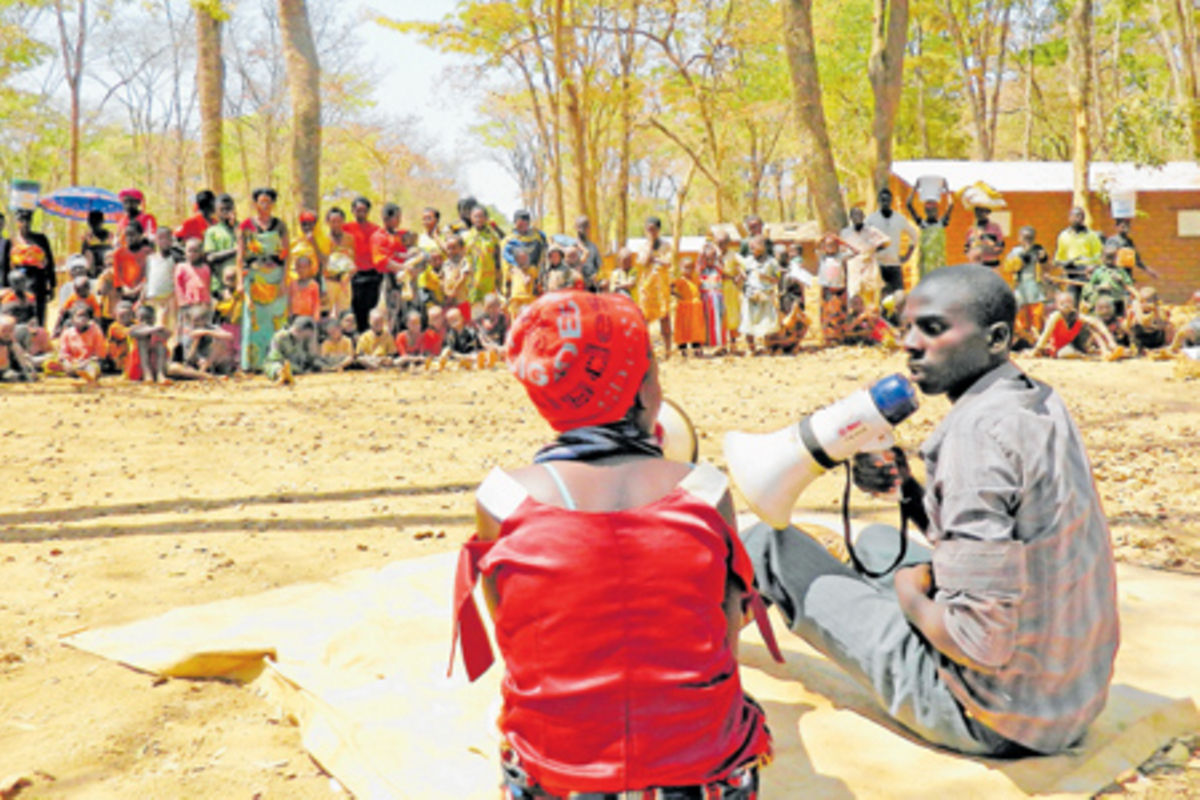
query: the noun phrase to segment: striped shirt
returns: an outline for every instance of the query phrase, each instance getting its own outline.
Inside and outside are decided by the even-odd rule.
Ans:
[[[970,716],[1004,737],[1040,752],[1057,752],[1077,742],[1105,704],[1119,638],[1114,566],[1109,531],[1078,430],[1058,394],[1006,362],[975,381],[921,448],[929,478],[925,498],[933,556],[935,600],[944,607],[948,634],[978,667],[970,668],[942,659],[938,670]]]

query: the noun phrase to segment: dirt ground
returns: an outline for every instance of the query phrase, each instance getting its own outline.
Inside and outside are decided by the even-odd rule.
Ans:
[[[247,689],[218,682],[162,681],[59,644],[59,637],[82,628],[132,621],[182,605],[208,602],[453,548],[470,533],[472,489],[492,466],[522,464],[550,434],[509,375],[500,371],[410,376],[393,373],[314,376],[286,389],[259,380],[152,388],[111,381],[95,391],[78,390],[65,381],[0,389],[0,709],[0,797],[18,776],[30,783],[17,793],[23,798],[328,798],[340,790],[304,753],[297,729]],[[1062,392],[1086,438],[1120,560],[1200,575],[1200,381],[1182,381],[1166,362],[1068,363],[1023,360],[1023,366]],[[724,466],[719,443],[727,430],[769,430],[902,366],[902,356],[838,348],[800,357],[668,362],[662,370],[667,394],[685,406],[700,431],[702,456]],[[1200,796],[1199,740],[1193,738],[1111,789],[1151,797]],[[949,407],[936,397],[898,431],[902,444],[915,449]],[[807,489],[801,505],[828,511],[837,509],[842,478],[829,474]],[[855,513],[891,516],[885,504],[856,494]]]

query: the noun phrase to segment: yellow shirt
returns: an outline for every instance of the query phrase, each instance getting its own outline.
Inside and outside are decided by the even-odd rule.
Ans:
[[[327,339],[322,343],[320,352],[323,357],[331,357],[344,358],[354,354],[354,346],[350,338],[344,336],[335,341],[331,339]]]
[[[370,329],[359,336],[357,348],[358,355],[369,356],[395,356],[398,352],[393,338],[385,332],[379,335]]]

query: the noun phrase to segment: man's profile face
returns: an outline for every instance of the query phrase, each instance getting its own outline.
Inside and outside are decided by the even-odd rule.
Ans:
[[[966,304],[965,289],[944,283],[940,286],[918,286],[908,297],[902,316],[903,335],[902,344],[908,356],[908,364],[912,379],[924,393],[932,395],[949,393],[954,400],[977,378],[990,367],[990,354],[987,334],[970,314]]]

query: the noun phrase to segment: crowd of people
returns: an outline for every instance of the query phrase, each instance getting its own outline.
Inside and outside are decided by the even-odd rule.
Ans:
[[[69,255],[62,287],[48,238],[32,229],[32,211],[19,209],[11,238],[0,213],[0,372],[6,380],[32,380],[43,374],[73,376],[93,383],[106,373],[157,382],[258,373],[288,383],[299,373],[329,370],[484,368],[498,363],[510,323],[540,295],[569,288],[629,294],[661,337],[664,358],[799,352],[812,330],[805,297],[819,298],[819,330],[812,343],[895,346],[905,291],[904,264],[913,257],[917,279],[947,264],[946,231],[954,199],[927,201],[919,214],[910,195],[906,204],[912,224],[895,207],[891,190],[881,190],[874,213],[855,206],[845,229],[823,235],[809,260],[799,241],[772,242],[759,216],[747,216],[742,241],[718,231],[693,258],[675,254],[657,216],[646,220],[643,244],[619,249],[611,269],[605,269],[587,217],[577,218],[573,235],[542,233],[528,211],[517,211],[507,233],[474,198],[463,198],[450,225],[433,206],[422,210],[419,230],[406,229],[398,205],[385,203],[375,224],[371,199],[359,196],[345,209],[300,212],[295,231],[275,214],[276,190],[263,187],[252,192],[252,212],[241,220],[233,196],[203,190],[195,197],[195,213],[174,228],[159,224],[137,188],[119,194],[125,209],[111,231],[100,212],[90,214],[79,252]],[[966,260],[992,268],[1007,278],[1019,303],[1015,348],[1058,357],[1167,353],[1200,344],[1200,317],[1176,330],[1151,285],[1136,286],[1133,278],[1157,275],[1139,256],[1125,219],[1107,239],[1087,228],[1083,211],[1075,208],[1051,255],[1031,227],[1023,227],[1011,251],[986,206],[978,206],[963,250]]]

